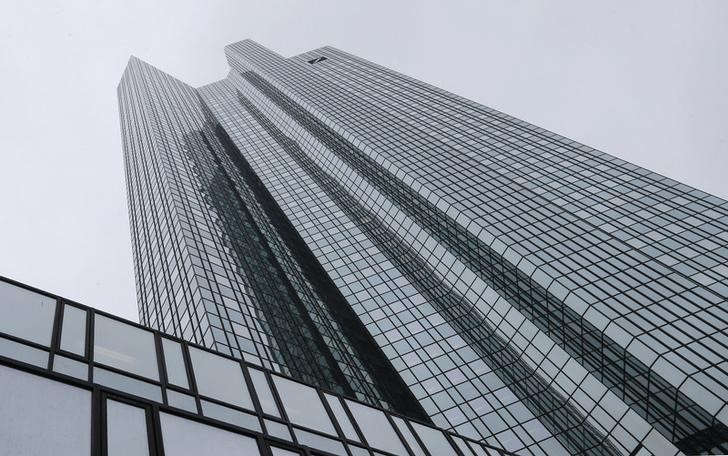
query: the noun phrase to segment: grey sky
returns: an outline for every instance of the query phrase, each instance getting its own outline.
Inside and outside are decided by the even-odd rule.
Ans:
[[[137,320],[115,88],[131,53],[196,86],[222,78],[227,71],[222,46],[249,37],[286,56],[329,44],[452,91],[727,199],[728,193],[728,1],[475,1],[471,2],[379,1],[136,1],[62,1],[7,1],[0,10],[0,274],[129,318]]]

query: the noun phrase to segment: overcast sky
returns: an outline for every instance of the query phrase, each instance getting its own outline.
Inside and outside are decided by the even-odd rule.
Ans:
[[[196,86],[222,78],[228,72],[222,46],[249,37],[286,56],[329,44],[444,88],[727,199],[728,193],[728,1],[475,1],[471,2],[379,1],[134,1],[16,1],[1,2],[0,24],[0,274],[128,318],[137,319],[116,95],[116,86],[131,53]]]

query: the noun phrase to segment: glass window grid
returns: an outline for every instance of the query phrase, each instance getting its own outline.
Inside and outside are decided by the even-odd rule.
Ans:
[[[261,307],[256,301],[266,298],[251,281],[264,279],[268,274],[253,273],[241,278],[235,256],[227,253],[228,241],[216,226],[220,214],[208,210],[209,198],[202,197],[198,186],[201,176],[215,169],[194,151],[217,146],[214,133],[209,128],[201,133],[204,113],[194,89],[133,57],[119,87],[119,95],[129,195],[130,217],[135,240],[133,244],[141,322],[150,326],[289,375],[333,389],[340,387],[339,392],[354,390],[358,397],[383,406],[391,406],[386,389],[382,392],[362,362],[355,357],[340,329],[319,326],[344,374],[346,382],[312,362],[326,357],[326,350],[321,350],[322,356],[307,356],[312,350],[299,350],[301,362],[282,361],[287,351],[280,349],[306,345],[284,342],[291,338],[274,333],[284,326],[285,321],[266,321],[261,317],[261,309],[276,304],[283,306],[289,299],[270,299]],[[316,323],[330,324],[331,316],[314,314],[311,309],[326,307],[313,301],[308,309]],[[268,315],[283,316],[291,312],[281,311]],[[417,403],[411,398],[409,408],[416,409]],[[297,282],[298,291],[305,290],[306,285]],[[316,331],[308,335],[303,338],[316,339]],[[142,119],[149,122],[148,129],[143,128]],[[305,324],[293,328],[302,333]],[[302,297],[315,301],[305,292]],[[237,330],[248,333],[242,337]]]
[[[0,364],[19,369],[78,387],[94,391],[92,410],[94,422],[99,422],[99,429],[104,429],[101,409],[105,400],[110,399],[143,408],[147,415],[151,456],[155,455],[160,445],[159,412],[168,413],[256,438],[260,448],[268,448],[271,444],[304,452],[311,451],[328,454],[314,448],[307,449],[297,444],[245,428],[166,405],[166,391],[171,390],[194,397],[199,413],[201,400],[256,416],[259,424],[266,421],[280,423],[285,426],[294,434],[297,429],[339,442],[343,445],[366,445],[366,440],[350,441],[345,438],[338,423],[325,398],[339,400],[361,438],[357,423],[346,406],[342,396],[333,392],[303,384],[315,391],[339,435],[332,436],[288,422],[277,390],[272,380],[272,373],[228,355],[210,350],[200,346],[153,331],[156,348],[156,356],[161,381],[152,381],[144,377],[105,365],[93,362],[93,350],[87,349],[93,345],[93,319],[96,314],[133,327],[149,330],[141,325],[123,320],[115,316],[86,307],[0,277],[3,282],[46,295],[56,300],[58,309],[68,305],[87,311],[86,339],[87,353],[83,356],[61,350],[59,332],[62,321],[61,310],[56,311],[51,348],[43,350],[48,356],[48,363],[42,366],[33,366],[13,359],[0,357]],[[236,362],[240,365],[253,400],[255,410],[244,409],[212,398],[202,396],[197,393],[193,372],[190,368],[189,350],[190,346]],[[90,377],[94,366],[136,380],[159,387],[162,392],[163,402],[157,403],[145,399],[132,393],[105,387],[88,380],[61,374],[52,370],[53,361],[56,356],[66,357],[88,365]],[[190,381],[190,390],[167,383],[161,353],[162,337],[181,344]],[[248,369],[257,369],[264,373],[282,416],[276,417],[262,413],[252,382],[248,373]],[[0,333],[0,340],[6,339],[37,349],[42,349],[39,344]],[[470,445],[500,454],[512,454],[503,450],[484,446],[467,438]],[[92,443],[100,452],[104,439],[100,435],[93,435]],[[408,423],[411,419],[382,410],[391,422],[393,416]],[[451,445],[455,445],[454,434],[447,433]],[[403,445],[408,445],[399,433]],[[377,454],[389,454],[379,450]],[[297,380],[288,379],[300,384]]]
[[[341,217],[336,217],[336,219],[341,219]]]
[[[245,71],[251,68],[251,63],[253,61],[252,66],[257,71],[261,68],[266,68],[261,73],[261,74],[265,73],[266,77],[270,79],[271,74],[275,73],[275,77],[281,77],[283,78],[290,77],[295,79],[289,79],[290,85],[287,87],[299,87],[304,86],[308,82],[302,79],[306,77],[300,77],[297,79],[291,74],[282,74],[282,72],[276,66],[282,66],[282,59],[276,56],[252,42],[246,41],[228,47],[228,56],[231,61],[231,65],[235,66],[235,62],[236,58],[240,58],[242,55],[242,61],[244,61]],[[329,94],[320,93],[318,96],[319,103],[322,100],[328,100],[327,102],[333,100],[337,100],[337,105],[339,101],[347,98],[344,96],[336,97]],[[712,351],[718,350],[719,353],[726,348],[713,345],[714,348],[708,350],[708,354]],[[382,134],[381,127],[376,133],[381,137],[388,138],[389,131],[387,134]],[[683,185],[679,190],[691,190]],[[720,200],[713,198],[712,202],[722,203]],[[719,310],[714,307],[710,310],[714,313]],[[644,267],[645,265],[638,262],[635,266],[639,265],[640,267]],[[640,170],[632,165],[628,165],[633,169]],[[517,227],[524,224],[514,224],[513,226]],[[400,128],[400,132],[407,130],[404,128]],[[497,183],[502,186],[505,182],[501,182]],[[475,105],[480,109],[488,109]],[[541,129],[537,129],[541,133],[545,132]],[[509,199],[506,194],[504,199],[508,200]],[[362,120],[359,121],[359,126],[361,126]],[[618,161],[621,165],[625,162]],[[511,199],[510,203],[516,202]],[[239,49],[232,49],[232,48],[239,47]],[[382,125],[377,125],[378,129]],[[609,254],[614,254],[614,252],[610,252]],[[695,191],[698,195],[700,192]],[[255,65],[259,65],[258,69]],[[324,68],[323,64],[320,68]],[[390,70],[382,70],[386,72]],[[410,142],[407,146],[411,146]],[[591,166],[595,164],[587,164]],[[618,160],[614,159],[615,163]],[[418,157],[419,160],[422,157]],[[537,233],[531,233],[534,235]]]
[[[258,57],[257,55],[256,57]],[[390,71],[390,73],[391,73],[391,72]]]
[[[665,377],[673,387],[683,385],[693,398],[701,398],[703,386],[724,374],[726,370],[716,365],[716,355],[725,351],[726,343],[720,343],[713,321],[727,321],[718,303],[705,305],[721,291],[719,268],[725,265],[725,249],[691,235],[691,227],[702,230],[714,239],[728,239],[728,232],[721,231],[725,202],[518,120],[331,48],[313,51],[313,58],[323,54],[329,57],[315,66],[299,73],[283,63],[286,61],[252,42],[238,43],[225,48],[232,67],[254,68],[308,108],[317,108],[319,118],[333,120],[337,134],[374,156],[385,150],[398,154],[395,162],[378,162],[393,175],[424,195],[432,194],[437,209],[449,215],[460,201],[475,201],[492,216],[465,211],[458,224],[471,223],[473,234],[529,277],[522,282],[536,289],[555,277],[554,295],[571,291],[568,307],[589,307],[583,318],[614,340],[641,334],[626,347],[657,373],[644,378],[647,391],[652,384],[657,395],[678,395],[666,392],[659,376]],[[539,362],[571,378],[567,383],[569,391],[579,375],[565,369],[566,364],[552,362],[541,355],[558,358],[563,354],[548,352],[539,339],[530,340],[528,324],[515,321],[513,312],[496,313],[519,345],[539,342],[537,351],[529,353],[529,362]],[[393,327],[413,320],[398,309],[386,318],[367,307],[362,318],[370,320],[385,339],[405,336]],[[576,228],[595,227],[609,236],[573,236],[575,232],[564,223],[552,223],[552,211],[560,207],[587,221]],[[337,257],[324,232],[314,233],[317,254],[354,275],[357,269],[341,263],[347,256]],[[469,173],[485,162],[495,173],[486,175],[493,185],[483,190]],[[687,290],[690,301],[681,302],[667,291],[677,282]],[[437,181],[458,197],[430,190],[418,182]],[[614,375],[614,367],[626,363],[638,371],[640,365],[617,354],[619,362],[603,369],[611,376]],[[420,168],[435,171],[429,174],[419,173],[411,157],[402,156],[403,151],[414,147]],[[381,279],[368,274],[355,280],[365,286],[381,286]],[[397,113],[393,122],[370,107],[379,104]],[[636,252],[656,257],[658,250],[676,253],[648,263]],[[311,72],[325,75],[327,84],[316,86],[311,79]],[[680,273],[658,283],[666,265]],[[401,338],[384,347],[397,350],[409,345]],[[582,328],[569,324],[563,330],[572,339]],[[620,276],[620,282],[598,282],[600,275]],[[434,150],[465,152],[441,157],[430,154]],[[225,329],[217,326],[204,333],[223,337]],[[640,309],[639,301],[660,298],[662,301]],[[683,327],[676,318],[689,307],[690,312]],[[690,330],[709,337],[691,343]],[[584,340],[594,344],[596,338],[588,326]],[[520,281],[517,274],[509,271],[503,274],[508,281]],[[353,96],[337,91],[337,85],[350,86]],[[531,201],[522,201],[514,191],[525,190]],[[421,124],[409,129],[403,123],[415,118]],[[565,276],[549,263],[556,260],[560,268],[570,270]],[[424,339],[430,337],[419,329],[410,336]],[[620,294],[627,305],[607,301]],[[452,328],[441,323],[435,331],[451,332]],[[299,199],[306,206],[320,196]],[[469,136],[476,132],[489,133],[485,139]],[[452,409],[437,414],[457,418]],[[488,145],[484,154],[474,150],[476,146]],[[530,252],[539,251],[524,261],[517,261]],[[294,175],[289,170],[280,176],[282,180]],[[348,287],[351,281],[339,281],[338,286]],[[529,226],[546,220],[538,230]],[[632,284],[654,281],[639,288]],[[655,409],[665,401],[658,396]],[[312,229],[314,214],[307,214]],[[625,241],[633,250],[625,254]],[[612,345],[600,350],[611,354]],[[168,311],[161,318],[173,320]],[[694,266],[712,269],[704,273]],[[395,363],[401,353],[392,353]],[[700,405],[710,408],[710,399]],[[654,217],[656,227],[649,231]]]
[[[357,203],[350,201],[345,204],[339,206],[344,207],[353,207],[357,205]],[[331,230],[331,226],[327,227],[325,226],[321,229],[326,229]],[[293,179],[293,181],[298,181],[299,179],[298,177],[297,179]],[[341,219],[341,217],[336,217],[337,220]],[[346,236],[349,237],[357,237],[355,236]],[[300,191],[296,193],[300,194]],[[263,122],[265,122],[264,119]],[[250,109],[252,108],[247,108]]]

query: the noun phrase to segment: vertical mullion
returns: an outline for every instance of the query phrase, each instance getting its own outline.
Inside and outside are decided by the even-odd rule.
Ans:
[[[355,420],[353,415],[342,396],[335,395],[345,413],[346,414],[360,439],[360,443],[370,448],[371,448],[359,426],[358,422]]]
[[[91,416],[92,414],[91,431],[92,438],[91,447],[91,454],[94,456],[105,456],[106,452],[106,413],[104,401],[105,401],[105,395],[97,385],[92,390],[92,405]]]
[[[94,349],[93,351],[94,343],[94,333],[95,315],[95,311],[93,308],[89,308],[87,319],[87,329],[86,345],[88,360],[89,360],[88,367],[89,367],[88,378],[89,382],[93,383]]]
[[[189,349],[188,344],[184,341],[180,341],[184,362],[187,368],[188,380],[189,384],[189,388],[193,395],[196,403],[197,411],[197,415],[202,415],[202,410],[200,396],[198,391],[192,363],[191,358],[189,353]]]
[[[158,371],[162,393],[163,404],[168,404],[167,395],[167,389],[168,381],[166,367],[166,360],[164,357],[163,349],[161,340],[161,336],[159,332],[153,332],[155,348],[157,359]]]
[[[262,407],[258,398],[258,393],[254,386],[252,379],[249,374],[248,369],[245,363],[241,360],[239,363],[242,369],[243,373],[243,377],[249,392],[255,410],[259,420],[259,423],[263,432],[267,434],[267,429],[265,426],[265,421],[263,418],[263,411]]]
[[[317,387],[315,387],[317,393],[322,404],[335,428],[336,431],[339,436],[339,439],[343,441],[346,447],[349,447],[346,443],[347,439],[336,418],[326,399],[326,398],[321,389]]]
[[[59,350],[60,344],[61,333],[64,305],[60,299],[56,299],[56,305],[53,324],[51,342],[48,361],[47,368],[52,371],[56,352]]]
[[[161,420],[159,406],[155,404],[151,408],[147,408],[147,425],[148,437],[150,456],[164,456],[163,437],[161,427]]]
[[[292,440],[295,444],[299,444],[297,438],[293,430],[291,422],[283,405],[283,402],[276,388],[272,377],[272,373],[267,370],[262,370],[264,377],[268,384],[280,413],[282,421],[283,419],[287,427],[291,436]]]
[[[427,456],[432,454],[429,449],[424,443],[424,442],[411,424],[407,418],[401,417],[403,421],[408,430],[416,441],[424,451]]]
[[[393,429],[400,440],[403,444],[405,448],[411,455],[415,455],[414,449],[410,448],[408,441],[404,437],[399,428],[394,421],[390,415],[385,411],[383,412],[390,425]],[[426,455],[430,453],[426,450]],[[426,447],[421,445],[423,449]],[[405,421],[406,424],[406,420]]]

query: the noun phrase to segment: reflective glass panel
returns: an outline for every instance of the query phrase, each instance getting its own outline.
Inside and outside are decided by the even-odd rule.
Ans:
[[[353,456],[370,456],[370,453],[367,449],[356,446],[351,445],[347,445],[352,455]]]
[[[93,373],[93,382],[99,384],[158,402],[162,403],[161,387],[156,385],[113,372],[95,366]]]
[[[273,375],[273,380],[283,404],[284,408],[289,419],[292,423],[324,432],[329,434],[336,435],[335,429],[315,389],[306,385],[281,377]]]
[[[280,438],[287,441],[292,441],[291,435],[287,425],[274,421],[265,419],[264,421],[266,429],[268,435],[275,437]]]
[[[297,451],[294,451],[277,447],[271,447],[271,451],[273,456],[300,456],[301,453]]]
[[[187,373],[185,367],[181,344],[177,342],[164,338],[161,338],[162,342],[168,381],[172,384],[184,388],[189,388]]]
[[[295,429],[294,432],[300,444],[315,449],[321,450],[330,453],[343,456],[347,456],[347,453],[343,444],[339,441],[299,429]]]
[[[55,299],[0,281],[0,331],[27,340],[46,346],[50,346],[56,305]]]
[[[261,432],[260,422],[257,415],[255,415],[207,401],[202,400],[201,404],[203,415],[241,427]]]
[[[195,456],[204,455],[227,456],[260,455],[255,439],[176,416],[160,412],[160,418],[165,456]]]
[[[107,433],[107,456],[149,456],[146,416],[146,411],[142,408],[133,406],[112,400],[106,400],[106,407]]]
[[[167,389],[167,395],[168,405],[180,409],[189,411],[193,413],[198,413],[196,403],[194,397],[186,394],[180,393],[170,389]]]
[[[53,370],[56,372],[80,379],[84,380],[88,380],[88,364],[74,360],[60,355],[55,355],[53,363]]]
[[[358,403],[346,400],[346,402],[359,427],[370,446],[386,451],[400,455],[406,455],[407,453],[397,434],[391,426],[385,414],[380,410]]]
[[[94,361],[101,363],[132,373],[158,381],[159,376],[154,339],[153,333],[101,315],[96,315],[94,330]]]
[[[0,401],[0,453],[11,455],[36,456],[59,455],[91,455],[91,391],[79,388],[0,365],[0,385],[2,385],[2,401]]]
[[[324,394],[325,398],[337,421],[345,437],[350,440],[360,442],[360,439],[357,434],[338,397],[328,394]]]
[[[198,391],[200,394],[238,406],[253,410],[253,405],[240,364],[236,361],[189,346],[189,350]]]
[[[262,409],[264,413],[269,414],[273,416],[280,417],[280,413],[269,385],[264,373],[262,371],[255,369],[248,369],[252,381],[259,401]]]
[[[60,348],[65,351],[81,356],[85,356],[86,334],[86,311],[69,305],[64,305]]]
[[[409,422],[412,426],[429,452],[435,454],[448,454],[455,452],[442,431],[414,422]]]
[[[4,356],[10,358],[39,367],[46,368],[48,364],[48,352],[20,343],[0,337],[0,356]]]

